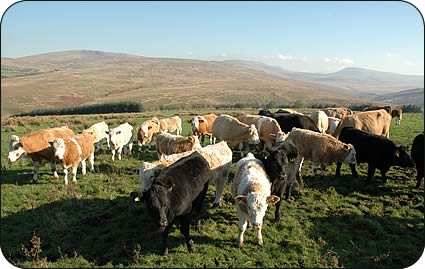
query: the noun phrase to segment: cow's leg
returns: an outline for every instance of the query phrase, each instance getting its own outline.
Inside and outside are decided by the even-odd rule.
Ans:
[[[82,168],[82,175],[86,175],[86,160],[81,160]]]
[[[387,182],[387,179],[386,174],[388,170],[388,168],[384,168],[380,169],[382,177],[382,182],[385,183]]]
[[[422,178],[424,177],[424,171],[423,167],[417,167],[417,171],[416,180],[417,181],[416,188],[419,188],[421,185]]]
[[[115,159],[115,150],[113,149],[111,150],[112,154],[112,161],[116,160]]]
[[[50,161],[51,170],[53,174],[54,178],[59,178],[58,173],[57,175],[56,165],[56,161],[54,160],[52,161]]]
[[[117,151],[118,155],[118,159],[121,160],[122,158],[122,154],[123,146],[122,146],[120,147],[119,147]]]
[[[356,169],[356,164],[349,164],[351,170],[352,176],[357,178],[358,177],[358,173]]]
[[[73,183],[77,183],[77,181],[76,177],[78,166],[78,162],[76,165],[72,166],[72,172],[73,180],[72,178]]]
[[[187,246],[188,252],[193,252],[193,240],[190,239],[190,217],[188,216],[186,216],[183,220],[180,226],[180,230],[184,237],[185,237],[185,241]]]
[[[40,163],[39,161],[33,161],[34,169],[33,182],[36,182],[38,179],[38,175]]]
[[[340,172],[342,164],[343,163],[337,162],[336,166],[336,170],[335,177],[340,177]]]
[[[94,153],[95,152],[91,153],[89,157],[90,171],[94,173],[95,172],[94,165]]]
[[[257,226],[256,228],[255,226],[256,232],[257,241],[258,245],[262,246],[263,244],[262,234],[261,231],[262,227],[261,226]]]
[[[168,238],[169,228],[167,225],[164,230],[162,234],[163,251],[162,251],[164,256],[167,256],[168,254]]]
[[[227,180],[227,177],[223,177],[221,176],[217,178],[215,182],[216,188],[216,192],[215,199],[213,203],[213,206],[216,207],[221,205],[221,200],[224,189],[225,184]]]
[[[110,138],[108,135],[106,138],[107,142],[107,146],[109,150],[111,148],[110,143]]]
[[[63,169],[64,173],[64,181],[65,185],[68,185],[68,169],[64,167]]]
[[[128,156],[131,156],[132,154],[132,150],[133,144],[131,141],[128,145]]]
[[[243,236],[245,231],[247,227],[247,220],[244,213],[243,214],[237,205],[238,216],[239,218],[238,226],[239,228],[239,234],[237,242],[238,246],[241,247],[243,246]]]
[[[370,182],[371,178],[374,176],[375,172],[375,166],[371,164],[368,164],[368,172],[366,181],[367,183]]]
[[[206,184],[205,182],[203,189],[199,195],[198,195],[192,203],[192,212],[195,217],[196,226],[196,230],[200,231],[201,227],[200,214],[201,211],[203,206],[203,202],[205,199],[206,194],[208,190],[209,181],[208,180]]]

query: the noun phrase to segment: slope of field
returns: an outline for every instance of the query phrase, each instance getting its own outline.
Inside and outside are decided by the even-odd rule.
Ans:
[[[407,90],[389,94],[379,95],[373,98],[374,100],[384,102],[402,105],[416,105],[420,106],[424,109],[424,88],[419,88],[415,89]]]
[[[175,107],[182,107],[189,104],[233,104],[237,103],[252,104],[284,103],[300,101],[304,103],[338,103],[343,104],[363,102],[361,98],[355,97],[337,88],[308,82],[290,80],[281,76],[260,70],[229,64],[224,62],[181,59],[151,58],[123,54],[94,51],[65,51],[12,59],[2,59],[2,78],[1,115],[28,111],[43,108],[53,108],[103,102],[129,100],[140,101],[148,108],[163,106],[170,108]]]
[[[234,245],[238,232],[238,220],[230,190],[231,181],[226,185],[223,205],[219,208],[211,208],[215,188],[211,183],[206,199],[207,203],[200,231],[190,231],[196,247],[193,254],[187,252],[183,237],[178,228],[172,230],[169,237],[170,253],[168,257],[160,256],[161,240],[144,206],[129,200],[129,193],[139,188],[137,169],[143,161],[157,160],[155,149],[138,152],[135,145],[132,157],[124,157],[122,161],[111,162],[111,154],[104,148],[96,157],[95,172],[82,177],[80,168],[77,175],[78,183],[64,186],[62,169],[59,170],[60,179],[53,179],[48,166],[41,167],[39,183],[31,184],[32,166],[26,158],[10,165],[6,163],[8,139],[13,134],[19,135],[45,127],[67,125],[77,132],[93,123],[104,120],[113,127],[127,120],[136,127],[152,115],[163,117],[178,114],[182,116],[184,136],[190,133],[190,126],[186,121],[194,114],[202,114],[210,111],[173,112],[78,116],[3,118],[1,129],[1,251],[9,261],[19,267],[31,268],[38,267],[68,268],[85,267],[165,267],[169,268],[186,267],[250,268],[263,267],[300,268],[300,267],[403,268],[410,266],[421,256],[424,248],[424,204],[423,187],[415,189],[415,170],[394,167],[389,171],[387,184],[379,181],[380,172],[371,184],[365,186],[366,165],[360,165],[359,178],[350,177],[349,166],[343,165],[341,178],[334,177],[335,165],[330,165],[323,178],[312,178],[309,161],[303,168],[305,187],[303,194],[293,190],[293,201],[282,203],[282,221],[273,222],[274,207],[269,208],[265,217],[263,231],[264,247],[255,245],[255,231],[250,227],[245,234],[245,245],[241,250]],[[424,115],[406,113],[400,126],[392,124],[390,134],[393,141],[410,145],[414,137],[423,130]],[[235,168],[233,163],[229,181],[233,180]],[[234,151],[234,163],[239,159],[239,153]],[[228,110],[229,115],[242,112]]]

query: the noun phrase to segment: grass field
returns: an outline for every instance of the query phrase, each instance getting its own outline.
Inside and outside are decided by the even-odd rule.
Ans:
[[[334,177],[335,165],[329,167],[326,175],[322,178],[311,178],[310,162],[304,165],[305,190],[302,194],[295,192],[292,202],[282,202],[282,220],[276,224],[273,220],[274,208],[269,208],[265,217],[263,230],[264,246],[260,247],[255,244],[255,234],[253,228],[246,230],[244,247],[240,249],[234,245],[238,233],[236,212],[230,192],[230,184],[226,185],[223,205],[219,208],[211,208],[215,187],[210,185],[201,231],[190,230],[195,244],[195,253],[188,254],[183,237],[177,228],[170,233],[170,254],[167,258],[160,255],[161,241],[159,235],[154,233],[155,228],[143,205],[129,200],[129,193],[139,189],[137,170],[143,160],[151,161],[157,158],[154,151],[134,152],[133,156],[112,163],[110,154],[105,148],[96,156],[95,173],[86,175],[77,174],[78,184],[63,185],[63,169],[59,168],[60,180],[52,178],[48,164],[40,169],[39,183],[32,184],[32,165],[26,158],[11,165],[7,163],[8,140],[11,134],[22,134],[42,128],[67,124],[76,132],[103,119],[113,127],[127,120],[134,125],[139,125],[145,119],[154,115],[150,113],[87,116],[74,116],[3,119],[1,129],[1,249],[5,257],[12,263],[21,267],[245,267],[408,267],[420,257],[424,248],[424,188],[415,189],[415,170],[394,167],[389,171],[386,185],[379,181],[380,171],[372,184],[364,185],[367,165],[360,165],[360,178],[351,178],[348,166],[343,166],[341,178]],[[425,128],[423,114],[405,114],[400,126],[393,125],[389,134],[395,142],[411,145],[413,138]],[[181,113],[184,124],[182,134],[187,135],[190,131],[188,121],[192,112]],[[162,116],[169,116],[175,112],[162,112]],[[233,179],[234,165],[229,180]]]

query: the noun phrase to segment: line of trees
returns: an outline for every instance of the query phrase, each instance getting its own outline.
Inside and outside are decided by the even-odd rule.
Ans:
[[[99,114],[120,113],[137,112],[141,112],[145,111],[142,102],[124,101],[120,102],[116,102],[96,104],[87,105],[83,105],[75,107],[71,107],[55,109],[42,109],[16,114],[13,116],[33,116],[56,115],[65,115],[88,114]]]

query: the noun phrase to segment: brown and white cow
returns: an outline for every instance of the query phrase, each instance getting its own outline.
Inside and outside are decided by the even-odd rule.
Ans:
[[[346,116],[338,125],[333,135],[334,137],[338,138],[341,132],[344,127],[352,127],[358,129],[377,135],[381,135],[385,136],[389,139],[389,134],[391,122],[391,116],[385,109],[380,109],[380,110],[361,112]]]
[[[212,135],[212,125],[217,117],[217,115],[216,115],[212,113],[204,115],[193,117],[190,121],[192,128],[192,134],[197,136],[201,138],[202,143],[204,143],[205,137],[207,134],[209,137],[209,143],[211,144],[215,143],[214,139]]]
[[[271,195],[271,183],[269,178],[265,171],[262,163],[259,159],[255,158],[252,153],[248,153],[246,157],[239,160],[236,164],[236,172],[232,187],[232,193],[235,199],[239,221],[238,223],[239,229],[239,234],[237,243],[241,248],[243,245],[243,236],[249,222],[256,230],[258,244],[262,246],[263,242],[261,231],[263,224],[263,219],[267,210],[268,204],[275,204],[281,199],[275,195]]]
[[[65,185],[68,185],[68,169],[72,167],[72,174],[73,178],[72,180],[75,184],[77,181],[76,176],[79,163],[81,162],[82,166],[82,174],[85,175],[86,173],[86,160],[89,159],[90,168],[91,172],[94,172],[94,145],[96,138],[95,134],[87,133],[83,133],[67,139],[57,138],[53,142],[49,142],[53,149],[55,157],[61,160],[63,169],[65,174],[64,179]]]
[[[158,133],[158,132],[171,133],[175,132],[178,136],[182,131],[182,125],[180,116],[175,116],[169,118],[159,119],[155,117],[142,123],[141,127],[137,131],[137,135],[138,143],[139,147],[146,145],[150,148],[153,143],[153,139],[154,135]]]
[[[43,161],[46,160],[50,163],[52,172],[55,178],[59,177],[56,170],[55,158],[54,153],[49,143],[50,142],[57,138],[68,138],[75,135],[73,131],[66,126],[44,129],[28,135],[26,135],[20,138],[14,134],[9,143],[9,151],[8,158],[10,162],[14,162],[23,156],[26,155],[32,159],[34,167],[33,181],[38,181],[38,170]]]

